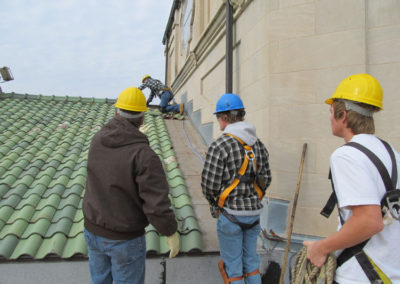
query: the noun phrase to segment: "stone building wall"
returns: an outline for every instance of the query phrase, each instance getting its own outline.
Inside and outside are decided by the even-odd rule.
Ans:
[[[307,143],[308,147],[293,233],[300,235],[325,236],[336,230],[337,221],[334,215],[327,221],[319,212],[331,191],[327,175],[329,167],[329,157],[335,148],[343,144],[343,140],[331,135],[328,106],[323,101],[331,96],[339,82],[349,75],[357,73],[370,73],[379,80],[384,90],[384,110],[375,116],[377,135],[389,141],[400,150],[400,100],[398,83],[400,75],[400,0],[237,0],[231,2],[234,6],[233,91],[241,96],[247,111],[246,120],[256,125],[258,135],[270,152],[273,181],[268,193],[270,204],[286,204],[272,214],[267,208],[269,228],[279,227],[273,214],[290,215],[290,205],[296,188],[300,159],[303,143]],[[220,132],[213,113],[217,99],[225,90],[225,0],[192,0],[193,9],[190,41],[186,51],[182,50],[183,29],[180,24],[186,0],[181,3],[180,8],[175,11],[174,23],[171,27],[171,33],[168,52],[168,82],[175,91],[177,100],[185,103],[188,114],[207,143],[219,136]]]

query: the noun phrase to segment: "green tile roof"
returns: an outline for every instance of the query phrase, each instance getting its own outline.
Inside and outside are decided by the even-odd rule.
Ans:
[[[83,223],[82,202],[85,186],[87,157],[91,138],[114,114],[113,100],[75,97],[64,97],[20,94],[0,94],[0,259],[13,260],[24,258],[42,259],[47,257],[70,258],[76,256],[87,256],[87,248],[83,235]],[[159,111],[149,111],[145,116],[145,124],[150,125],[147,134],[151,146],[161,159],[168,179],[171,203],[176,215],[181,239],[181,252],[198,252],[202,250],[202,235],[192,207],[191,201],[170,140],[162,115]],[[147,254],[163,254],[169,251],[165,237],[160,235],[153,226],[149,225],[146,229]],[[182,119],[178,114],[171,118]]]

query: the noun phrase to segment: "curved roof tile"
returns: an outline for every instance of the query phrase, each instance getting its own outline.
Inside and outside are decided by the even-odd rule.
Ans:
[[[21,95],[13,94],[0,94],[0,190],[0,259],[14,260],[21,258],[42,259],[48,257],[70,258],[76,256],[87,256],[87,248],[83,232],[83,221],[82,202],[87,173],[86,169],[88,152],[92,137],[114,114],[113,100],[92,98]],[[164,167],[170,187],[170,196],[172,207],[175,212],[181,237],[181,252],[201,251],[202,245],[201,234],[186,187],[184,179],[174,152],[164,120],[160,112],[151,110],[145,114],[145,124],[150,125],[147,134],[151,146],[160,158]],[[146,228],[147,254],[164,254],[169,251],[165,236],[160,236],[155,228],[150,225]]]

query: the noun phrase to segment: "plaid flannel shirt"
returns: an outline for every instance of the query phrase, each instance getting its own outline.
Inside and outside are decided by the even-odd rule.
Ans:
[[[155,96],[159,96],[157,97],[161,98],[161,91],[165,91],[166,90],[171,91],[170,88],[169,88],[160,81],[152,78],[148,78],[145,83],[138,87],[138,89],[142,90],[147,87],[147,89],[148,87],[151,91],[150,95],[147,101],[148,103],[152,101],[154,97]]]
[[[206,158],[202,174],[201,183],[203,194],[213,208],[218,200],[218,198],[225,188],[229,186],[233,181],[244,160],[244,147],[234,138],[226,135],[222,135],[210,145]],[[248,183],[240,182],[236,188],[230,193],[226,199],[224,206],[230,209],[238,211],[249,210],[257,210],[262,208],[261,201],[254,187],[253,183]],[[268,160],[269,156],[268,152],[263,143],[258,138],[256,142],[252,147],[257,163],[257,173],[264,176],[268,187],[271,182],[271,173]],[[250,162],[244,175],[248,176],[255,173]]]

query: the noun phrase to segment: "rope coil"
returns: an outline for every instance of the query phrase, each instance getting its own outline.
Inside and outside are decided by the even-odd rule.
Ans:
[[[336,258],[333,254],[329,254],[326,261],[323,266],[319,268],[311,263],[307,258],[307,250],[304,246],[297,254],[295,258],[295,262],[292,271],[293,280],[292,283],[295,284],[333,284],[336,267]]]

